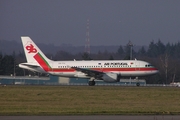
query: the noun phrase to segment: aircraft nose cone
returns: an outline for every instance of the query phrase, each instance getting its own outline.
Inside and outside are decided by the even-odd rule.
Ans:
[[[159,71],[156,67],[155,69],[157,70],[154,70],[154,72],[155,74],[160,72]]]

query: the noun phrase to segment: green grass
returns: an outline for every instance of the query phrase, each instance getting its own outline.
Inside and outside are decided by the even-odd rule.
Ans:
[[[0,115],[107,115],[105,114],[112,115],[143,115],[141,114],[156,115],[161,114],[168,115],[172,114],[177,115],[175,114],[180,114],[180,89],[173,87],[128,87],[106,86],[96,86],[92,87],[88,86],[4,86],[6,87],[0,86]]]

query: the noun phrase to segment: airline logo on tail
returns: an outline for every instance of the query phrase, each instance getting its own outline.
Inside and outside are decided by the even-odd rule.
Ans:
[[[24,46],[27,51],[27,54],[34,54],[32,56],[35,60],[38,64],[39,62],[39,64],[46,72],[52,69],[48,62],[44,59],[46,58],[43,58],[43,57],[38,50],[38,48],[36,48],[36,45],[32,45],[34,44],[30,41],[27,41],[27,42]]]
[[[34,46],[31,44],[26,46],[26,50],[28,50],[28,53],[36,53],[37,51],[36,47],[35,49]]]

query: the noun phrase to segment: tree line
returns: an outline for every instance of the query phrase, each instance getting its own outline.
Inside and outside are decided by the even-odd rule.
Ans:
[[[174,44],[166,43],[168,44],[163,44],[160,39],[157,42],[151,41],[147,48],[143,46],[138,50],[136,51],[130,48],[133,46],[128,45],[124,46],[120,45],[116,52],[109,52],[107,51],[108,50],[96,52],[98,53],[89,54],[85,52],[81,52],[76,54],[72,54],[68,52],[64,51],[58,51],[54,54],[46,54],[47,57],[53,60],[74,60],[72,59],[81,60],[115,60],[113,59],[120,60],[127,60],[131,58],[131,54],[133,59],[137,59],[146,61],[150,63],[159,69],[159,74],[154,75],[152,76],[144,77],[142,78],[146,79],[147,83],[162,84],[168,84],[174,81],[176,81],[180,80],[180,62],[179,64],[180,56],[180,44],[179,42]],[[29,75],[29,74],[33,75],[37,75],[37,73],[22,69],[18,67],[18,63],[26,62],[26,59],[23,51],[18,53],[12,52],[12,55],[3,55],[3,53],[0,53],[0,75],[14,75],[18,76],[23,75]]]

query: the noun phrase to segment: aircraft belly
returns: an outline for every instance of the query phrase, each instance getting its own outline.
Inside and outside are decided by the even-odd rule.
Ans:
[[[135,77],[140,76],[151,75],[155,73],[155,71],[134,71],[132,72],[121,72],[121,74],[120,72],[121,76],[134,76]]]
[[[63,77],[67,77],[78,78],[89,78],[89,76],[86,76],[84,73],[80,72],[49,72],[50,74]]]
[[[141,71],[135,71],[131,72],[121,72],[121,76],[136,76],[134,77],[139,76],[143,76],[147,73],[145,73]]]
[[[74,73],[70,72],[53,72],[49,74],[60,76],[63,77],[73,77],[74,75]]]
[[[83,78],[91,78],[85,74],[81,72],[76,72],[74,75],[74,77]]]

